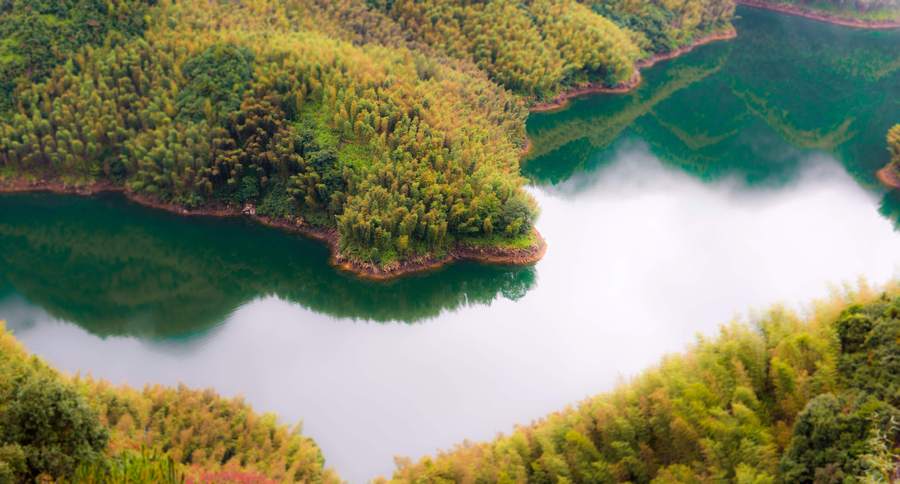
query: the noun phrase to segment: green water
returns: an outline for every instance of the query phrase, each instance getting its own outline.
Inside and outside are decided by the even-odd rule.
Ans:
[[[535,147],[524,164],[524,173],[537,184],[558,183],[583,170],[591,170],[613,158],[615,142],[633,135],[645,141],[653,154],[671,165],[707,181],[732,176],[748,184],[787,184],[796,176],[801,160],[812,152],[833,153],[860,184],[875,185],[874,172],[889,161],[884,140],[888,129],[900,119],[900,32],[854,30],[742,7],[738,13],[739,39],[705,46],[690,55],[643,72],[643,84],[632,93],[616,96],[597,96],[579,100],[564,112],[533,115],[527,124]]]
[[[387,283],[364,281],[330,268],[327,250],[322,244],[239,219],[187,218],[138,206],[117,195],[83,198],[28,194],[0,197],[0,294],[18,291],[56,317],[71,321],[100,336],[129,335],[158,338],[196,334],[220,323],[234,310],[257,297],[272,295],[334,317],[415,322],[466,304],[488,304],[497,297],[519,298],[535,283],[534,267],[502,268],[472,264],[456,264],[434,275],[410,277]]]
[[[226,395],[242,395],[261,411],[276,411],[286,422],[304,421],[304,431],[320,442],[328,462],[354,483],[391,470],[393,455],[420,456],[467,439],[484,439],[612,386],[621,375],[631,375],[743,311],[781,301],[796,306],[860,275],[877,284],[900,276],[900,195],[886,193],[874,183],[874,171],[888,160],[883,140],[888,126],[900,119],[900,32],[865,32],[741,8],[737,40],[709,45],[644,72],[644,83],[634,93],[579,99],[566,111],[532,116],[527,126],[535,147],[522,168],[543,211],[537,226],[549,243],[548,255],[534,267],[517,268],[456,264],[436,272],[387,283],[364,282],[330,267],[323,245],[240,219],[185,218],[140,207],[113,195],[85,199],[37,194],[0,196],[0,316],[29,349],[60,367],[139,386],[151,382],[214,388]]]

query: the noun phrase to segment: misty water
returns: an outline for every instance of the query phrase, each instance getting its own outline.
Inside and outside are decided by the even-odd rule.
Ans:
[[[633,94],[585,97],[565,111],[531,116],[528,131],[535,143],[522,168],[543,211],[537,226],[550,245],[546,257],[534,267],[512,268],[459,263],[437,272],[386,283],[365,282],[329,268],[324,246],[241,220],[189,219],[136,206],[117,196],[82,198],[31,194],[0,197],[0,316],[27,348],[58,367],[137,386],[154,383],[212,387],[226,396],[243,395],[258,411],[275,411],[286,424],[303,420],[304,431],[320,444],[328,464],[353,483],[391,472],[395,455],[417,458],[463,441],[486,439],[611,387],[732,319],[752,320],[752,312],[781,301],[803,312],[809,300],[863,277],[875,285],[900,275],[900,196],[879,189],[873,173],[888,160],[883,136],[900,111],[900,32],[857,31],[748,9],[739,9],[738,40],[710,45],[644,72],[645,82]]]

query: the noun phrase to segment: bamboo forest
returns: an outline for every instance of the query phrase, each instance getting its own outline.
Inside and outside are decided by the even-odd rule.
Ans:
[[[0,0],[0,483],[724,483],[900,483],[900,0],[51,0]]]

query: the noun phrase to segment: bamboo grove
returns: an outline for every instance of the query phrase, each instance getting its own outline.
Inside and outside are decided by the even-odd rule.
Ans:
[[[587,1],[593,10],[635,33],[636,42],[642,50],[656,54],[663,54],[688,45],[703,35],[713,33],[729,26],[734,13],[735,3],[727,0],[648,1],[630,0]]]
[[[400,458],[391,482],[560,482],[583,483],[609,482],[662,483],[888,482],[895,471],[900,433],[900,291],[896,284],[878,292],[864,285],[854,292],[839,293],[813,305],[806,319],[780,306],[767,311],[751,325],[736,322],[723,326],[718,337],[702,338],[684,354],[665,357],[659,365],[609,394],[599,395],[490,442],[462,444],[455,449],[417,462]],[[121,475],[157,482],[183,482],[186,478],[206,482],[338,482],[314,442],[295,430],[279,424],[273,415],[259,416],[240,400],[225,400],[208,391],[150,386],[140,391],[95,380],[62,376],[28,353],[4,330],[0,342],[0,480],[30,480],[41,476],[77,482],[122,482]]]
[[[594,82],[616,85],[632,77],[635,61],[648,53],[645,33],[624,28],[598,14],[590,4],[566,0],[459,2],[268,0],[229,2],[130,0],[67,0],[62,2],[11,0],[0,4],[0,70],[4,74],[0,94],[0,180],[119,187],[149,200],[189,208],[251,208],[264,217],[337,230],[342,255],[383,266],[423,255],[437,255],[468,241],[510,246],[527,245],[537,212],[518,169],[528,102],[548,98],[573,85]],[[673,12],[670,24],[683,22]]]
[[[319,449],[312,440],[302,435],[298,427],[290,428],[279,423],[274,415],[258,415],[240,399],[223,399],[211,391],[149,386],[140,391],[125,387],[115,387],[103,381],[64,377],[27,351],[0,325],[0,482],[32,482],[45,478],[76,482],[183,482],[187,478],[208,482],[338,482],[335,475],[324,468],[324,460]]]
[[[453,450],[415,462],[401,460],[392,482],[548,482],[585,483],[610,482],[697,483],[716,482],[763,483],[786,482],[891,482],[900,448],[900,345],[900,291],[895,287],[879,294],[863,286],[861,292],[818,303],[807,321],[782,308],[773,308],[752,326],[735,323],[723,326],[717,338],[702,338],[684,355],[666,357],[659,366],[610,394],[597,396],[491,442],[462,444]]]
[[[641,54],[629,33],[605,18],[595,14],[586,6],[573,1],[534,0],[520,3],[508,2],[455,2],[403,0],[395,1],[381,0],[380,7],[419,40],[448,55],[470,60],[487,73],[494,81],[515,92],[540,99],[555,95],[564,87],[580,82],[598,81],[612,86],[628,81],[633,73],[633,63]]]

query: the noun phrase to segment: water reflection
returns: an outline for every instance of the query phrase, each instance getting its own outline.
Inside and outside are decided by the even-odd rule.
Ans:
[[[486,439],[611,386],[620,376],[634,374],[666,353],[680,350],[698,332],[708,333],[739,311],[780,301],[796,303],[827,294],[829,282],[852,281],[862,273],[875,283],[900,274],[900,236],[878,211],[879,198],[860,187],[833,157],[816,155],[801,161],[795,182],[779,187],[748,187],[736,177],[706,183],[656,158],[647,144],[634,140],[618,145],[603,169],[580,173],[557,186],[533,189],[544,211],[538,226],[553,248],[536,268],[541,280],[515,302],[500,296],[491,304],[461,305],[424,324],[358,324],[276,297],[257,298],[236,310],[204,338],[151,340],[138,336],[100,338],[85,328],[62,321],[16,295],[0,301],[0,316],[8,318],[27,347],[56,365],[138,385],[151,382],[213,387],[227,395],[242,394],[260,410],[275,411],[290,423],[303,419],[305,431],[320,443],[329,463],[351,482],[363,482],[376,474],[391,472],[393,455],[420,456],[468,439]]]
[[[622,96],[601,96],[579,100],[563,113],[535,115],[528,120],[533,147],[524,168],[526,175],[539,184],[558,183],[585,169],[594,169],[610,161],[616,151],[609,148],[621,138],[637,137],[645,141],[657,157],[706,181],[734,176],[749,184],[783,184],[795,179],[801,161],[814,153],[834,153],[861,184],[874,185],[874,172],[888,161],[883,136],[895,121],[900,95],[900,31],[872,32],[811,23],[806,20],[742,8],[737,23],[739,40],[707,46],[683,58],[645,72],[645,81],[636,91]]]
[[[238,220],[187,219],[135,206],[114,195],[92,198],[37,195],[0,196],[0,294],[14,290],[58,318],[75,322],[96,335],[135,335],[158,338],[200,333],[226,319],[235,309],[259,296],[274,295],[328,315],[370,320],[416,322],[466,305],[489,304],[499,296],[514,300],[523,296],[535,283],[535,269],[458,264],[436,273],[402,279],[388,284],[363,281],[332,270],[327,263],[327,251],[321,244]]]
[[[896,33],[866,33],[741,9],[740,37],[732,42],[712,45],[646,73],[646,84],[634,94],[583,99],[566,112],[536,117],[529,126],[536,142],[527,170],[543,214],[537,224],[551,248],[536,268],[519,270],[467,265],[386,285],[361,282],[328,269],[323,246],[235,220],[187,220],[130,206],[115,198],[0,197],[0,311],[27,347],[60,367],[137,385],[153,382],[211,386],[227,395],[242,394],[260,410],[277,412],[288,422],[300,421],[344,478],[356,483],[391,470],[393,455],[420,456],[468,439],[486,439],[612,386],[623,375],[632,375],[743,310],[783,301],[795,304],[826,294],[830,283],[853,281],[861,274],[876,283],[900,276],[900,199],[865,187],[884,155],[883,137],[896,94]],[[363,324],[348,320],[432,321],[427,324]],[[829,47],[863,59],[821,56]],[[765,50],[754,57],[743,42]],[[203,338],[172,337],[200,332]]]

